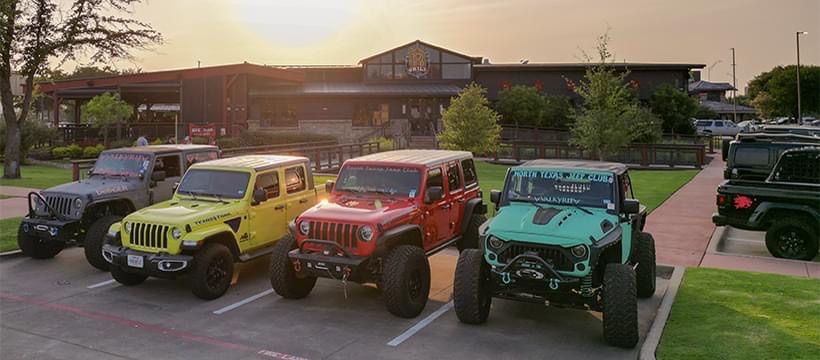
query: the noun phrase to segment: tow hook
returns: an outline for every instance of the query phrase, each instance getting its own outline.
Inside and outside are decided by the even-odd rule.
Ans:
[[[555,278],[551,278],[548,285],[551,290],[557,290],[559,286],[560,282],[560,279]]]
[[[295,260],[293,263],[293,267],[295,272],[300,272],[301,270],[301,262],[299,260]]]
[[[350,267],[349,266],[345,266],[343,270],[342,280],[344,296],[346,300],[348,299],[347,284],[347,280],[350,275],[352,271]]]
[[[511,280],[510,275],[508,272],[504,272],[500,275],[502,275],[502,281],[506,286],[506,284],[510,284]]]

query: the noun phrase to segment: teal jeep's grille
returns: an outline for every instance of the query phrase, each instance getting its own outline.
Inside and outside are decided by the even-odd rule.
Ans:
[[[517,242],[513,242],[503,249],[499,255],[499,261],[503,263],[507,263],[519,255],[528,254],[537,256],[554,266],[557,270],[566,271],[574,271],[574,264],[561,248],[546,246],[541,246]]]
[[[168,245],[168,238],[169,226],[156,224],[142,223],[133,223],[130,235],[130,243],[134,245],[151,248],[166,249]]]

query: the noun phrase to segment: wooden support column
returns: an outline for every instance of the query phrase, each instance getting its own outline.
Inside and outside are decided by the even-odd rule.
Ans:
[[[60,117],[60,109],[61,101],[62,99],[56,95],[56,91],[55,91],[52,96],[53,104],[53,124],[55,128],[59,125]]]

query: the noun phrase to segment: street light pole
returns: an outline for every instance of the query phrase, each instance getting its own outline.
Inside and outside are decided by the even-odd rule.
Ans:
[[[731,48],[732,54],[732,66],[733,86],[734,90],[733,91],[733,121],[736,125],[737,121],[737,98],[736,100],[737,94],[736,74],[735,47]]]
[[[796,42],[797,62],[796,71],[797,101],[797,124],[799,125],[803,123],[802,114],[801,104],[800,81],[800,43],[799,39],[800,35],[805,35],[809,33],[802,31],[797,31],[796,34]]]

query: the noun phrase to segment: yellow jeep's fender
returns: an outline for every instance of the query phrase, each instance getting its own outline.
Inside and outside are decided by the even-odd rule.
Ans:
[[[221,223],[195,230],[189,233],[187,233],[181,238],[180,245],[180,251],[191,250],[195,250],[200,248],[208,241],[217,241],[227,246],[235,256],[239,255],[238,243],[235,232],[226,224]]]
[[[122,222],[114,222],[109,228],[107,233],[111,236],[114,236],[121,231]]]

